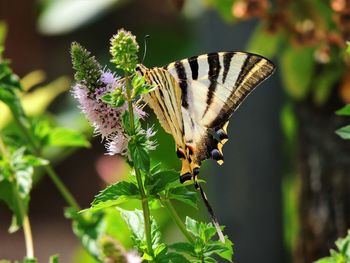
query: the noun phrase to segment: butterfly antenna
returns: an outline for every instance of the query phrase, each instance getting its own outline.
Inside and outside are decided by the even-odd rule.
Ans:
[[[145,35],[144,40],[144,52],[141,64],[143,64],[144,61],[146,56],[147,46],[147,38],[151,35]]]
[[[196,181],[195,184],[196,189],[199,189],[203,200],[210,215],[212,222],[213,223],[215,227],[220,240],[223,243],[225,243],[225,239],[222,231],[216,216],[213,209],[212,208],[204,191],[200,184]]]

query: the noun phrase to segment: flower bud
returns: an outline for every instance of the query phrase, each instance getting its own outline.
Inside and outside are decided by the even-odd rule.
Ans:
[[[129,31],[125,31],[124,29],[120,29],[118,33],[111,38],[110,42],[111,46],[110,48],[110,52],[112,56],[111,62],[115,64],[117,68],[122,70],[128,73],[133,73],[135,69],[138,62],[138,58],[137,53],[139,49],[139,46],[136,41],[136,37],[132,35]]]

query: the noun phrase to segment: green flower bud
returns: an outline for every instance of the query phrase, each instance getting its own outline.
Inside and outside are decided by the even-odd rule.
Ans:
[[[137,53],[139,49],[139,46],[136,41],[136,37],[132,35],[129,31],[125,31],[124,29],[120,29],[118,33],[111,38],[110,43],[111,43],[110,52],[112,56],[111,62],[115,63],[116,67],[128,73],[134,73],[135,69],[138,62],[138,58]]]

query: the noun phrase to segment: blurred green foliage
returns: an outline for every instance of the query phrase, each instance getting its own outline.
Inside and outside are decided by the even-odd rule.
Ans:
[[[314,263],[349,263],[350,261],[350,231],[349,231],[347,236],[343,238],[339,238],[335,243],[336,247],[336,250],[332,249],[330,251],[330,256],[318,260]]]

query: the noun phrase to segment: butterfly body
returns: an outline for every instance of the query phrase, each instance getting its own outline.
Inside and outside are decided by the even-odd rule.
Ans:
[[[182,163],[180,181],[184,182],[192,178],[196,180],[202,161],[211,158],[222,164],[224,160],[222,150],[224,143],[228,140],[227,129],[229,118],[251,91],[260,83],[272,74],[275,66],[268,60],[260,56],[243,52],[221,52],[207,54],[173,62],[161,68],[156,67],[149,69],[142,65],[138,65],[138,70],[145,78],[148,83],[155,86],[155,89],[143,97],[145,101],[154,111],[164,129],[173,136],[176,144],[176,152]]]

